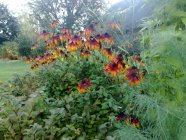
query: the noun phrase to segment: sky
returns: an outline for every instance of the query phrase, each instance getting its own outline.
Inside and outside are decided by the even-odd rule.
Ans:
[[[0,3],[3,3],[7,5],[11,12],[12,12],[17,15],[21,13],[22,11],[26,10],[26,3],[30,0],[0,0]],[[110,4],[114,4],[122,0],[107,0]]]

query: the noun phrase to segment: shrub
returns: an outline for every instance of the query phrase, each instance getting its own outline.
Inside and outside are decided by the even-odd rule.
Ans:
[[[18,58],[18,44],[15,42],[4,42],[2,46],[0,48],[0,57],[4,59],[17,60]]]

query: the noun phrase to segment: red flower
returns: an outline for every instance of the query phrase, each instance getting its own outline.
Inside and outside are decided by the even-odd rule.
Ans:
[[[95,36],[95,39],[98,43],[103,42],[104,39],[103,36],[102,36],[99,34]]]
[[[139,73],[139,70],[135,67],[134,66],[129,68],[128,68],[126,72],[126,77],[128,80],[131,86],[135,85],[133,84],[139,85],[140,81],[141,81],[141,77]]]
[[[88,88],[92,85],[90,80],[86,78],[85,78],[79,82],[78,85],[78,91],[81,93],[85,93],[86,92],[86,88]]]
[[[109,63],[105,68],[105,72],[111,75],[112,76],[117,76],[115,75],[120,74],[121,71],[120,70],[117,64],[113,62]]]
[[[112,61],[112,62],[116,63],[121,70],[124,70],[126,63],[124,59],[122,54],[120,54],[116,56]]]

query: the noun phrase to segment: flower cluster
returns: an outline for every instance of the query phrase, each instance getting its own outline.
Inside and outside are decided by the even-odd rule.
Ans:
[[[133,66],[133,67],[128,68],[126,71],[126,77],[128,80],[131,86],[135,85],[133,84],[139,85],[140,81],[142,80],[142,76],[140,74],[139,68],[138,70],[137,68]]]
[[[132,115],[128,115],[124,113],[120,113],[116,118],[116,121],[125,121],[126,125],[130,125],[134,126],[138,128],[140,127],[140,122],[138,118],[136,116]]]
[[[107,33],[100,34],[96,34],[95,30],[93,25],[91,25],[83,31],[78,32],[78,33],[74,36],[72,30],[68,29],[62,29],[60,33],[50,33],[45,30],[39,35],[39,39],[42,44],[43,41],[43,47],[44,45],[47,49],[46,54],[45,52],[44,56],[38,56],[40,57],[30,59],[29,57],[26,62],[33,62],[34,59],[36,61],[35,62],[32,66],[32,68],[35,68],[39,66],[44,64],[48,64],[55,61],[56,60],[60,57],[64,55],[66,56],[67,53],[72,52],[78,51],[81,57],[86,58],[84,57],[88,57],[91,55],[91,51],[97,50],[101,51],[107,56],[111,59],[113,56],[113,54],[109,48],[105,48],[101,47],[104,45],[108,46],[113,44],[113,38]],[[35,50],[38,46],[34,43],[30,49]],[[56,26],[59,24],[55,21],[51,23],[51,26]]]
[[[79,82],[78,85],[78,91],[81,93],[85,93],[87,88],[90,88],[91,86],[91,81],[89,79],[85,78]]]
[[[117,55],[115,58],[114,57],[108,65],[106,65],[105,70],[105,72],[111,75],[112,76],[120,75],[123,71],[124,72],[126,64],[125,60],[124,59],[122,54]]]
[[[59,32],[55,34],[54,33],[50,33],[44,30],[39,36],[39,38],[42,43],[43,40],[43,45],[46,46],[47,50],[43,56],[40,56],[36,58],[29,58],[25,61],[30,62],[34,62],[31,68],[33,69],[39,66],[46,64],[55,63],[58,58],[71,56],[78,55],[74,57],[77,58],[79,53],[80,58],[87,58],[91,56],[93,57],[93,55],[92,51],[98,50],[109,62],[108,64],[104,64],[104,69],[106,74],[113,76],[120,76],[124,75],[125,79],[129,82],[131,86],[135,85],[139,85],[140,81],[142,80],[142,76],[139,69],[133,66],[130,67],[123,54],[116,54],[116,53],[112,51],[111,46],[114,42],[113,37],[107,33],[97,33],[95,30],[94,25],[91,25],[83,31],[78,32],[74,35],[73,31],[69,29],[63,29]],[[81,81],[78,85],[78,89],[80,93],[85,93],[87,87],[91,86],[91,83],[86,79]],[[144,66],[144,64],[141,60],[140,54],[136,54],[131,57],[135,62],[140,63],[140,66]],[[54,21],[50,26],[54,27],[58,25],[58,23]],[[37,45],[33,43],[32,48],[32,50],[36,49]],[[116,24],[112,24],[113,27]],[[78,53],[74,53],[74,52],[78,52]]]
[[[58,58],[64,56],[62,57],[67,57],[67,54],[61,49],[63,48],[57,47],[59,48],[55,48],[53,51],[49,51],[47,50],[43,56],[38,57],[34,59],[33,58],[29,58],[25,61],[27,62],[31,62],[35,61],[35,63],[30,67],[33,69],[41,65],[48,64],[49,64],[56,61]]]

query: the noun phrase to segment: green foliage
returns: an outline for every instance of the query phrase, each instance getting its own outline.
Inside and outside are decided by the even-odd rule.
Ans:
[[[19,35],[16,39],[19,45],[19,47],[18,51],[20,56],[26,56],[27,57],[31,55],[31,49],[32,41],[31,40],[26,37],[28,36]]]
[[[4,42],[0,48],[0,58],[13,60],[17,60],[18,58],[18,44],[15,42]]]
[[[0,3],[0,44],[1,44],[5,41],[10,41],[14,39],[17,35],[19,30],[17,19],[11,15],[9,11],[5,5]]]
[[[20,27],[20,31],[16,39],[15,40],[18,44],[19,49],[18,50],[20,56],[24,56],[28,57],[32,55],[31,50],[32,43],[33,44],[34,44],[36,39],[37,33],[36,35],[38,28],[37,30],[37,26],[34,26],[35,21],[36,22],[33,17],[29,16],[27,13],[23,13],[19,18],[20,19],[19,21]]]
[[[39,21],[41,27],[49,30],[52,27],[48,26],[53,22],[59,22],[63,28],[71,28],[69,29],[83,27],[89,22],[96,21],[101,14],[104,6],[104,1],[102,0],[88,0],[90,1],[84,0],[71,0],[73,1],[67,0],[57,0],[59,1],[53,0],[44,0],[46,1],[40,0],[35,0],[31,2],[30,1],[29,5],[32,11],[33,16]]]
[[[31,73],[27,73],[21,76],[17,75],[13,76],[15,77],[10,81],[11,88],[9,92],[12,92],[10,93],[16,96],[26,96],[28,97],[29,95],[34,93],[37,89],[39,85],[36,81],[37,81],[37,78],[33,75]]]

